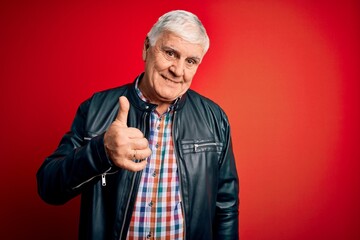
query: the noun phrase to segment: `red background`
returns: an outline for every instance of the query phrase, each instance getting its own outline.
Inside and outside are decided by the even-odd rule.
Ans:
[[[142,43],[148,30],[160,15],[171,9],[186,9],[196,13],[207,28],[211,41],[210,48],[191,87],[218,102],[228,114],[231,124],[238,171],[241,181],[241,238],[247,240],[276,239],[360,239],[360,189],[358,185],[360,176],[360,99],[359,66],[360,46],[359,1],[249,1],[234,0],[215,1],[156,0],[152,1],[47,1],[0,1],[0,56],[1,162],[0,239],[76,239],[79,207],[79,197],[60,207],[50,206],[41,201],[37,194],[35,174],[43,159],[54,150],[64,132],[68,130],[78,105],[94,92],[132,81],[143,69],[141,58]]]

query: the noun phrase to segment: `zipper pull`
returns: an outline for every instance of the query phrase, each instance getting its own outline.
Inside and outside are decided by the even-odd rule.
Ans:
[[[102,186],[106,186],[106,180],[105,175],[107,174],[102,174],[102,180],[101,178]]]
[[[197,147],[198,149],[199,144],[194,144],[194,151],[197,152]]]

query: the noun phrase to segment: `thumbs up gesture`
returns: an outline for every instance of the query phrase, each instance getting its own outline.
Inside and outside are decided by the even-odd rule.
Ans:
[[[127,98],[122,95],[119,99],[119,111],[117,116],[114,122],[110,126],[104,136],[104,144],[108,155],[115,165],[121,168],[126,169],[132,171],[139,171],[145,168],[147,163],[147,160],[141,161],[141,159],[145,159],[151,155],[151,151],[147,140],[139,129],[133,128],[127,126],[127,122],[128,114],[130,106],[129,102]],[[139,162],[135,160],[140,160]]]

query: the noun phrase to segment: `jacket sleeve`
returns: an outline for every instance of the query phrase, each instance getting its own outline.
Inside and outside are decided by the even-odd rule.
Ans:
[[[223,158],[220,167],[218,191],[216,206],[216,210],[214,235],[214,239],[228,240],[232,240],[239,239],[239,184],[233,151],[232,147],[232,143],[230,133],[230,128],[226,116],[225,117],[225,128],[226,136],[227,140]]]
[[[103,134],[94,137],[86,135],[85,128],[88,109],[91,101],[89,100],[80,105],[77,112],[70,131],[64,135],[57,148],[54,153],[47,157],[37,172],[37,176],[38,192],[41,198],[47,203],[56,205],[63,204],[74,197],[81,193],[84,188],[89,185],[100,179],[102,174],[110,170],[112,165],[106,154],[103,139]]]

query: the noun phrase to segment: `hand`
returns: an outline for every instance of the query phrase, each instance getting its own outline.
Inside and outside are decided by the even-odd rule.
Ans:
[[[151,151],[147,140],[139,129],[135,128],[128,128],[127,123],[128,114],[130,106],[129,102],[127,98],[123,96],[119,97],[119,109],[118,114],[114,122],[110,126],[104,136],[104,144],[108,155],[115,165],[121,168],[126,169],[132,171],[139,171],[145,168],[147,163],[146,158],[151,155]],[[135,162],[136,158],[137,160],[144,160],[139,162]]]

